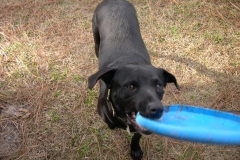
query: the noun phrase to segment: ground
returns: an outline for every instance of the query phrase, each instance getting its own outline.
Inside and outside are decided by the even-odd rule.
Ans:
[[[92,90],[87,90],[87,78],[97,70],[97,59],[94,53],[94,46],[91,27],[91,21],[94,10],[100,0],[1,0],[0,11],[0,159],[119,159],[130,159],[130,140],[132,135],[123,130],[110,130],[96,113],[96,107],[99,85]],[[174,85],[167,85],[163,101],[164,105],[175,104],[185,104],[201,106],[231,112],[239,113],[240,109],[240,20],[240,0],[205,0],[201,1],[195,0],[130,0],[136,8],[142,35],[154,66],[164,68],[175,75],[180,85],[181,92],[176,91]],[[155,135],[142,138],[141,145],[144,152],[143,160],[172,159],[184,159],[223,160],[227,159],[238,160],[240,156],[240,146],[218,146],[185,142]]]

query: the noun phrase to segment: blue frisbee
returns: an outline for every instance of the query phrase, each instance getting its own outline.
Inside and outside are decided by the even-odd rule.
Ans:
[[[159,119],[154,119],[156,120],[146,118],[142,116],[138,113],[136,118],[136,122],[142,127],[151,131],[157,134],[173,138],[194,142],[204,143],[208,144],[229,145],[240,145],[240,116],[230,113],[201,107],[182,105],[173,105],[164,107],[164,111],[162,117]]]

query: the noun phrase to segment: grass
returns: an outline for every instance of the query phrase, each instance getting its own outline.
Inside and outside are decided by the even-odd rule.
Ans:
[[[97,59],[94,53],[94,46],[91,28],[91,21],[94,10],[100,0],[65,1],[61,0],[44,1],[36,0],[18,0],[12,1],[2,0],[0,8],[0,142],[0,159],[125,159],[129,159],[131,135],[121,129],[110,130],[97,114],[96,109],[98,90],[98,85],[91,91],[87,89],[87,78],[97,70]],[[239,66],[240,34],[239,30],[240,24],[240,0],[212,0],[208,1],[168,0],[130,0],[136,8],[143,38],[149,51],[154,66],[165,68],[176,76],[182,90],[178,93],[173,85],[167,86],[163,101],[165,105],[178,103],[202,106],[227,111],[240,111],[240,93]],[[174,159],[178,160],[189,159],[217,160],[226,159],[238,160],[240,155],[240,146],[217,146],[191,143],[171,139],[155,135],[142,138],[141,143],[144,154],[143,159]]]

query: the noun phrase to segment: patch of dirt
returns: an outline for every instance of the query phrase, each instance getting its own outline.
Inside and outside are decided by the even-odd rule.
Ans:
[[[19,105],[4,105],[0,104],[0,120],[1,118],[0,125],[0,159],[10,156],[17,152],[20,147],[22,140],[22,126],[18,119],[21,119],[26,118],[30,116],[30,114],[29,110]]]

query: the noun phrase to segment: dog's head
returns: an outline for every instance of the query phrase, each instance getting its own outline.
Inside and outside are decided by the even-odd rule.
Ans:
[[[97,80],[101,79],[105,82],[107,87],[110,91],[109,98],[112,104],[117,115],[128,125],[132,126],[136,131],[147,134],[148,132],[141,127],[136,124],[135,117],[136,113],[139,112],[143,116],[149,118],[155,119],[161,117],[163,112],[163,106],[161,102],[164,92],[164,87],[169,83],[174,83],[178,90],[179,87],[175,77],[170,73],[165,70],[160,68],[156,68],[151,65],[127,65],[122,67],[116,68],[105,68],[101,70],[90,76],[88,82],[88,86],[90,89],[93,88]]]

